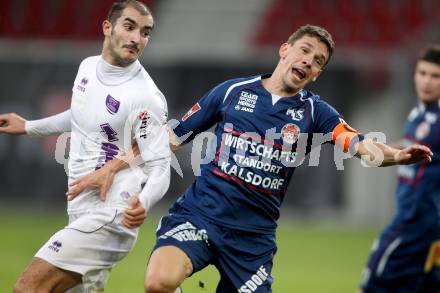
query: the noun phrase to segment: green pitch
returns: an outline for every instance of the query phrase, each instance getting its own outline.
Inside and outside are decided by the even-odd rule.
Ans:
[[[280,225],[277,236],[278,240],[278,251],[276,255],[273,273],[274,281],[273,292],[298,292],[355,293],[361,272],[372,242],[378,231],[374,229],[366,229],[343,228],[333,225],[307,224],[284,220]],[[0,259],[2,263],[0,270],[0,292],[11,292],[16,279],[38,249],[49,237],[54,232],[64,226],[66,222],[66,217],[59,215],[50,215],[21,216],[10,213],[3,213],[0,217],[0,229],[2,236],[0,243]],[[106,293],[143,292],[143,277],[147,260],[154,240],[154,233],[158,218],[151,216],[143,227],[139,238],[134,250],[121,262],[114,268],[106,289]],[[183,284],[184,293],[214,292],[219,277],[215,269],[211,266],[204,270],[194,275]]]

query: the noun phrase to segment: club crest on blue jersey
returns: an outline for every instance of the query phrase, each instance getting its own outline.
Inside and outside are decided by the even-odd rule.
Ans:
[[[288,123],[282,128],[281,133],[282,139],[284,143],[291,145],[295,143],[297,141],[300,134],[300,129],[297,125],[292,123]]]
[[[425,121],[418,126],[415,133],[415,137],[419,140],[421,140],[425,138],[429,135],[431,127],[429,123]]]
[[[117,113],[119,109],[120,105],[120,102],[114,98],[110,95],[107,95],[106,100],[106,107],[108,112],[113,115]]]
[[[291,108],[286,111],[286,115],[292,116],[291,117],[292,119],[296,121],[301,121],[304,117],[304,115],[305,109],[302,108],[300,109]]]
[[[433,124],[435,124],[437,120],[437,114],[433,113],[426,113],[425,115],[425,119],[428,123]]]

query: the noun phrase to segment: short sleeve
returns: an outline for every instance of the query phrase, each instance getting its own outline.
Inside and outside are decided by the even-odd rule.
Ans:
[[[358,133],[355,129],[348,125],[339,113],[331,106],[323,101],[319,101],[316,103],[315,122],[315,133],[319,133],[326,134],[331,133],[331,142],[339,146],[344,152],[348,152],[353,145],[354,142],[358,142],[363,140],[364,136]]]
[[[172,126],[173,130],[177,137],[181,138],[187,136],[187,138],[182,141],[184,143],[190,141],[198,134],[208,129],[218,122],[222,120],[221,111],[226,91],[226,83],[223,83],[210,90],[182,116],[182,118],[178,121],[177,126]]]
[[[314,102],[314,108],[313,118],[314,122],[314,133],[322,133],[324,134],[331,133],[334,129],[341,121],[342,117],[334,108],[324,101],[319,100]]]

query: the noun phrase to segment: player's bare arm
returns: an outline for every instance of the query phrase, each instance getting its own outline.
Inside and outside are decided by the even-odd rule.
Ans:
[[[344,121],[341,121],[334,129],[332,134],[335,144],[342,148],[344,152],[350,152],[365,162],[368,166],[382,167],[394,165],[404,165],[416,163],[425,160],[431,163],[433,154],[430,148],[426,146],[418,144],[414,144],[408,147],[403,147],[401,142],[397,147],[366,138],[366,139]],[[354,153],[352,150],[353,146]]]
[[[416,163],[425,160],[431,162],[433,154],[429,147],[418,144],[414,144],[408,147],[402,149],[398,149],[386,144],[374,141],[370,139],[366,139],[358,143],[355,146],[357,150],[356,156],[362,159],[366,162],[377,162],[377,160],[381,161],[379,165],[381,167],[395,165],[404,165]]]
[[[10,134],[15,135],[21,135],[26,134],[25,127],[26,120],[22,117],[14,113],[7,113],[9,114],[4,114],[0,115],[0,133]]]
[[[118,172],[130,166],[130,164],[136,164],[139,159],[140,150],[136,143],[129,152],[125,153],[118,157],[108,162],[102,167],[75,181],[70,184],[70,187],[66,194],[69,201],[72,200],[87,188],[95,188],[99,190],[99,196],[102,201],[105,201],[107,192],[111,186],[113,182],[114,175]]]
[[[390,146],[397,149],[401,150],[405,148],[405,145],[403,140],[400,140],[393,142],[387,144]]]

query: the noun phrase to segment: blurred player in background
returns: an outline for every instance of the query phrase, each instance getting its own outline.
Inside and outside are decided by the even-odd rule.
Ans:
[[[15,114],[0,115],[0,132],[11,134],[25,134],[39,136],[72,131],[68,170],[69,184],[95,170],[99,170],[107,161],[113,160],[113,165],[125,165],[124,161],[114,158],[131,149],[137,143],[143,162],[141,174],[136,174],[134,169],[126,169],[115,175],[114,181],[105,198],[94,189],[87,189],[68,203],[69,226],[55,233],[41,248],[16,283],[14,292],[64,292],[72,287],[72,292],[103,292],[111,268],[131,250],[135,243],[139,227],[145,219],[147,210],[165,194],[169,184],[169,143],[166,129],[167,109],[165,98],[137,59],[149,40],[154,23],[150,10],[145,4],[132,0],[113,3],[107,18],[103,23],[104,42],[101,56],[95,56],[84,59],[80,65],[74,82],[71,109],[61,114],[37,121],[27,121]]]
[[[432,163],[428,164],[424,161],[410,166],[400,166],[398,170],[399,180],[396,192],[396,199],[397,211],[391,222],[375,243],[366,268],[364,272],[364,279],[361,287],[362,293],[417,293],[440,292],[440,146],[440,43],[426,48],[420,53],[415,67],[414,78],[418,104],[410,113],[407,120],[404,139],[400,143],[401,149],[415,142],[430,147],[434,153]]]

